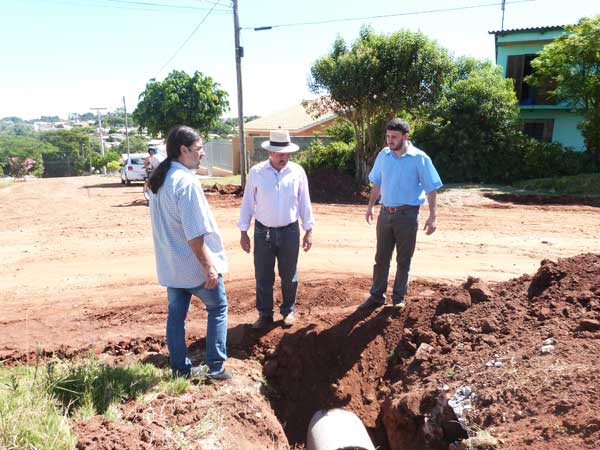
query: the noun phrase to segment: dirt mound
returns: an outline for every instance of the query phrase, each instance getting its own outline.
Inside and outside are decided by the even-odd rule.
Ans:
[[[204,192],[209,193],[217,193],[221,195],[228,196],[232,196],[239,197],[243,196],[243,188],[239,185],[229,185],[231,184],[223,185],[215,183],[211,186],[204,186],[203,188]]]
[[[583,205],[595,207],[600,207],[600,197],[567,195],[549,195],[527,194],[513,194],[485,193],[484,196],[493,200],[500,202],[508,202],[516,204],[531,205]]]
[[[368,187],[359,186],[356,182],[353,177],[330,168],[323,168],[315,170],[308,174],[308,179],[311,201],[318,203],[364,204],[368,203],[369,192]]]
[[[320,408],[345,407],[357,413],[369,429],[376,445],[393,450],[448,449],[451,443],[485,430],[500,440],[502,447],[540,449],[594,449],[600,439],[600,366],[597,356],[600,352],[600,255],[586,254],[552,263],[543,260],[539,273],[488,286],[480,280],[469,279],[462,287],[413,282],[405,310],[386,307],[370,312],[349,311],[344,315],[330,316],[331,326],[323,322],[309,323],[292,332],[268,334],[260,338],[255,350],[264,363],[263,373],[268,379],[271,402],[292,443],[302,445],[311,415]],[[545,281],[549,266],[552,277]],[[536,296],[529,298],[533,286]]]

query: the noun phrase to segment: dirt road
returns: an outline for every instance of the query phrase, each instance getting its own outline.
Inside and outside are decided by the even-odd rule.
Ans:
[[[115,308],[134,309],[150,303],[158,305],[164,301],[163,288],[157,287],[148,208],[143,204],[140,185],[122,186],[117,178],[94,176],[90,177],[44,179],[15,183],[0,190],[2,225],[0,232],[0,315],[0,350],[24,351],[63,345],[75,346],[162,332],[163,324],[147,318],[139,323],[114,319],[110,328],[98,329],[98,323],[84,319]],[[458,282],[470,275],[489,281],[500,281],[536,271],[540,260],[597,251],[600,234],[600,211],[596,208],[581,206],[522,206],[498,203],[483,197],[481,189],[449,190],[440,196],[438,230],[432,237],[419,234],[412,272],[412,277]],[[375,243],[375,226],[365,224],[363,206],[314,204],[316,221],[313,250],[302,255],[299,262],[301,280],[368,278],[371,274]],[[237,300],[250,303],[253,295],[253,272],[251,256],[241,252],[236,224],[240,199],[209,194],[209,199],[223,234],[231,269],[226,279],[233,311]],[[251,320],[253,312],[249,311],[230,319],[233,324]]]

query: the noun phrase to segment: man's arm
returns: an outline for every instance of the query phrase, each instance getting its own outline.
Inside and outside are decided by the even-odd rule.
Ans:
[[[367,210],[365,216],[367,223],[370,225],[374,217],[373,212],[373,208],[376,202],[380,195],[380,186],[376,184],[372,184]]]
[[[199,236],[188,241],[188,242],[204,271],[205,282],[204,287],[208,289],[213,289],[217,285],[218,279],[218,275],[213,267],[211,259],[204,243],[204,236]]]
[[[425,230],[427,235],[429,235],[435,232],[437,227],[436,218],[436,212],[437,192],[438,191],[434,190],[426,194],[427,199],[429,208],[429,216],[424,226],[423,230]]]
[[[247,232],[250,226],[250,223],[254,214],[255,200],[255,189],[253,185],[254,179],[254,173],[250,171],[247,178],[240,210],[240,218],[238,224],[240,231],[240,245],[243,251],[249,253],[251,249],[250,237]]]

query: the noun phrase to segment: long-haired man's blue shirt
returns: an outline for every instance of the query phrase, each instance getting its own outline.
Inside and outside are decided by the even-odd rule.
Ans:
[[[386,206],[415,205],[422,205],[425,201],[425,194],[438,189],[443,185],[439,175],[428,155],[410,143],[406,152],[399,157],[388,147],[383,148],[378,155],[369,176],[369,180],[381,188],[381,203]]]

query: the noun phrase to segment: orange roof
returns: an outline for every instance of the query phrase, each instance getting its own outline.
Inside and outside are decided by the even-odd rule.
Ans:
[[[336,117],[335,113],[328,113],[315,118],[308,114],[301,102],[300,103],[286,109],[251,121],[244,124],[245,130],[252,131],[266,131],[277,129],[286,129],[292,133],[297,133],[311,128]]]

